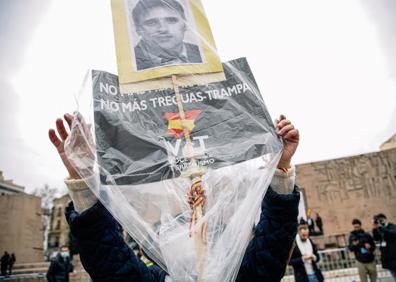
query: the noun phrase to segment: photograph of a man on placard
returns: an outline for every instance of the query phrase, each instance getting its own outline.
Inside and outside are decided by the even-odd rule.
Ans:
[[[192,15],[187,1],[175,0],[127,0],[129,9],[129,36],[134,44],[132,52],[133,65],[135,66],[137,71],[169,65],[194,64],[200,64],[204,63],[203,55],[199,43],[199,39],[197,33],[194,29],[194,21],[191,19]]]

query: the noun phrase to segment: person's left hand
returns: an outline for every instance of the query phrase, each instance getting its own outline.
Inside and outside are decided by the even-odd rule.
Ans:
[[[312,261],[316,261],[316,256],[313,254],[311,254],[309,255]]]
[[[278,164],[278,168],[283,168],[287,169],[290,168],[291,160],[298,146],[300,137],[299,132],[293,125],[290,120],[286,119],[286,116],[282,114],[276,122],[277,134],[282,138],[284,147],[282,155],[280,160]]]
[[[303,260],[308,261],[312,260],[313,259],[312,255],[307,255],[309,254],[303,256]]]

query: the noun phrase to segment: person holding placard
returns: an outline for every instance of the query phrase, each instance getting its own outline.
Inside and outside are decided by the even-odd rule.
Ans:
[[[49,129],[49,138],[57,150],[63,162],[69,173],[69,178],[65,180],[72,202],[66,210],[66,215],[72,235],[78,242],[82,264],[94,281],[172,281],[165,271],[155,265],[148,268],[133,252],[124,241],[121,233],[117,232],[118,223],[96,198],[79,175],[65,153],[64,147],[68,134],[62,119],[57,119],[56,126],[58,134],[53,129]],[[237,277],[237,281],[280,281],[284,274],[297,230],[297,223],[299,196],[298,188],[294,185],[295,169],[291,165],[291,160],[299,144],[299,132],[285,116],[281,115],[276,125],[278,135],[282,138],[284,145],[283,152],[276,171],[261,206],[261,215],[244,255]],[[72,127],[73,117],[67,113],[64,117],[70,128]],[[82,130],[90,131],[80,115],[78,118],[82,125]]]

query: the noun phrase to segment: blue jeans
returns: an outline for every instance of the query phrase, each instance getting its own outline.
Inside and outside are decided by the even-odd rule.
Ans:
[[[316,276],[315,274],[309,274],[308,277],[308,281],[311,282],[319,282],[319,281]]]

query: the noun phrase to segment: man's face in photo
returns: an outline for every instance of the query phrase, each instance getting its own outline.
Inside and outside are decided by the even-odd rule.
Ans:
[[[178,11],[171,9],[173,8],[158,6],[146,11],[140,20],[140,24],[137,28],[138,34],[149,44],[153,44],[153,47],[164,49],[164,50],[179,51],[182,46],[186,27],[184,20]]]

